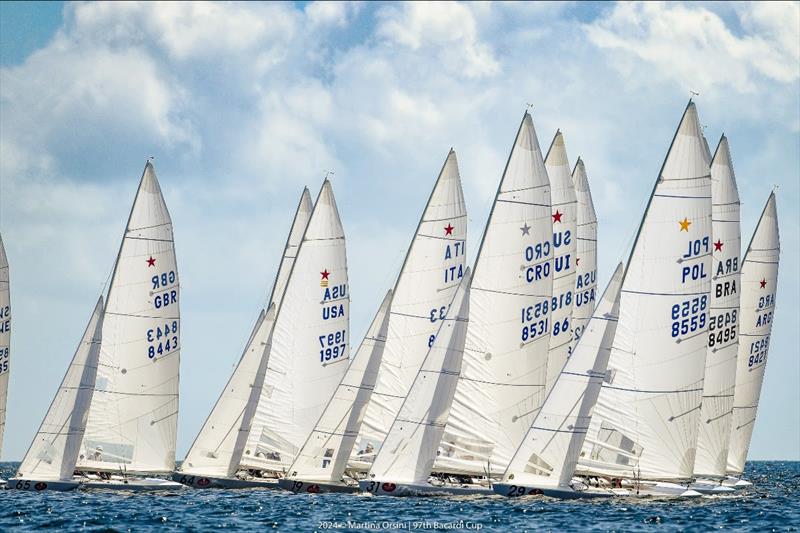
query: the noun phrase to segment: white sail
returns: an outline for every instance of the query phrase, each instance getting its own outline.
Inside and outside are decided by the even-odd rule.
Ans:
[[[341,382],[294,461],[289,470],[291,476],[307,481],[336,482],[341,481],[362,423],[365,411],[376,382],[379,368],[385,345],[392,294],[391,289],[386,295],[380,307]]]
[[[619,321],[609,364],[609,374],[602,388],[587,437],[580,470],[598,474],[661,480],[687,480],[692,478],[698,429],[707,340],[709,295],[711,276],[711,184],[709,163],[702,140],[695,105],[689,102],[670,147],[639,229],[623,279]]]
[[[239,362],[195,440],[180,468],[181,472],[210,476],[231,477],[237,471],[245,443],[240,437],[243,426],[249,431],[260,401],[261,387],[256,388],[259,394],[253,398],[255,409],[251,417],[245,417],[244,413],[251,399],[260,368],[267,369],[260,363],[268,358],[265,350],[274,322],[275,310],[271,311],[270,319],[265,322],[266,311],[262,310],[251,333]],[[277,308],[283,296],[288,278],[309,219],[313,206],[308,189],[304,187],[287,239],[270,298],[271,307]]]
[[[425,356],[406,397],[369,472],[369,478],[419,484],[426,483],[433,467],[452,403],[461,369],[469,314],[470,272],[467,268],[450,305],[448,314],[439,321],[435,340]]]
[[[324,181],[286,284],[284,296],[277,310],[261,395],[241,462],[242,467],[284,471],[289,466],[324,409],[347,369],[349,358],[349,294],[345,238],[330,181]]]
[[[103,301],[102,296],[98,301],[73,358],[34,439],[27,452],[18,470],[17,477],[25,479],[48,480],[71,480],[79,454],[95,384],[97,374],[103,321]]]
[[[740,252],[741,246],[740,219],[740,203],[727,139],[722,136],[711,164],[712,192],[712,289],[710,293],[708,343],[696,458],[694,468],[694,475],[710,478],[721,478],[726,476],[727,460],[730,434],[739,337]]]
[[[5,425],[8,387],[10,367],[10,351],[11,317],[9,271],[9,266],[2,239],[0,235],[0,454],[2,449]]]
[[[621,263],[614,273],[592,317],[585,327],[585,333],[568,360],[527,434],[521,442],[503,477],[504,481],[527,485],[531,483],[567,487],[574,473],[606,370],[617,325],[623,267]]]
[[[281,261],[276,276],[269,302],[279,307],[285,291],[286,284],[299,248],[301,242],[313,209],[313,205],[310,194],[307,187],[304,187],[287,239]]]
[[[476,259],[471,290],[469,323],[462,371],[434,471],[482,474],[488,468],[501,474],[532,421],[533,414],[543,401],[549,345],[548,306],[552,289],[552,224],[549,181],[531,116],[525,112],[503,174]]]
[[[467,222],[466,211],[455,152],[450,150],[424,211],[395,285],[386,343],[377,382],[369,403],[359,437],[359,447],[365,449],[370,444],[377,452],[389,430],[434,339],[441,321],[447,314],[449,305],[463,275],[464,268]]]
[[[577,198],[577,246],[575,259],[576,281],[572,322],[572,338],[570,353],[572,353],[593,313],[596,302],[597,278],[597,218],[583,160],[579,157],[573,170],[572,176]]]
[[[744,257],[741,272],[740,340],[738,351],[735,391],[732,416],[730,448],[727,463],[728,474],[739,476],[743,473],[753,432],[768,354],[775,305],[780,249],[780,243],[775,196],[773,191],[768,200]]]
[[[261,387],[256,385],[259,380],[263,381],[263,377],[266,370],[265,355],[268,339],[274,323],[275,313],[273,303],[268,313],[262,310],[242,355],[235,369],[218,400],[194,442],[180,468],[182,472],[199,475],[229,477],[233,476],[238,469],[245,443],[239,438],[243,427],[249,429],[260,395]]]
[[[124,235],[112,276],[104,313],[98,373],[78,468],[85,470],[125,471],[144,473],[169,472],[174,469],[177,426],[180,337],[179,282],[173,239],[172,223],[152,164],[147,162]]]
[[[568,357],[572,339],[572,324],[576,279],[577,223],[577,198],[562,133],[558,130],[548,151],[545,162],[551,186],[553,237],[553,285],[550,312],[550,344],[547,368],[546,393],[551,390]]]

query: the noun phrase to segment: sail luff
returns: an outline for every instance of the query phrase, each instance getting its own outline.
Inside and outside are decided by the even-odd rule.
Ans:
[[[743,473],[752,437],[766,367],[775,308],[780,254],[780,239],[774,190],[768,199],[744,256],[741,272],[740,337],[737,359],[736,380],[732,413],[730,444],[727,460],[727,473],[738,477]]]
[[[0,453],[2,452],[5,424],[8,387],[10,372],[10,353],[11,315],[9,265],[2,238],[0,234]]]
[[[17,477],[41,480],[60,480],[67,481],[72,479],[84,433],[97,373],[103,316],[103,299],[101,295],[95,307],[79,344],[33,440],[18,470]]]

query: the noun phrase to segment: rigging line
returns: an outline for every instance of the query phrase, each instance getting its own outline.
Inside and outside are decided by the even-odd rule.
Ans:
[[[157,242],[174,243],[174,240],[170,239],[158,239],[156,238],[142,237],[126,236],[125,239],[149,242]]]
[[[551,205],[534,202],[528,202],[517,200],[508,200],[500,198],[497,198],[496,203],[504,203],[520,205],[540,207],[551,207]]]

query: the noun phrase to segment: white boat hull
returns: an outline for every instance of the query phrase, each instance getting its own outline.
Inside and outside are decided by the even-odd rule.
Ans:
[[[180,483],[160,478],[132,478],[113,477],[110,479],[100,479],[74,478],[80,481],[80,488],[90,490],[114,490],[137,491],[176,490],[182,490],[186,487]]]
[[[575,490],[571,487],[551,486],[522,485],[506,483],[496,483],[492,485],[492,491],[496,494],[509,497],[532,496],[536,495],[545,496],[562,499],[577,499],[600,498],[618,497],[629,496],[630,492],[625,489],[618,489],[589,487],[583,490]]]
[[[370,480],[361,480],[358,485],[362,491],[382,496],[432,496],[455,495],[491,495],[492,491],[488,486],[470,485],[441,485],[402,483],[389,482]]]
[[[51,480],[41,480],[17,478],[11,478],[7,483],[6,488],[10,490],[18,490],[38,492],[46,490],[61,491],[68,491],[78,489],[79,483],[75,481]]]
[[[280,488],[296,493],[355,493],[361,490],[358,485],[348,485],[344,483],[323,482],[311,481],[307,481],[296,479],[285,478],[278,481]]]
[[[705,495],[713,495],[730,494],[736,492],[734,488],[726,485],[723,483],[718,481],[702,479],[698,479],[688,487],[691,489]]]
[[[175,472],[172,475],[172,480],[182,485],[200,489],[212,488],[223,489],[273,488],[278,488],[278,478],[251,478],[245,479],[233,478],[213,477]]]

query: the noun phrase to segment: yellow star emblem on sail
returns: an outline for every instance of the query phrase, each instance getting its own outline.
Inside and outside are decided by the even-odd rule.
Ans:
[[[684,231],[688,232],[689,227],[692,222],[688,220],[685,216],[684,220],[678,222],[680,225],[680,231]]]

